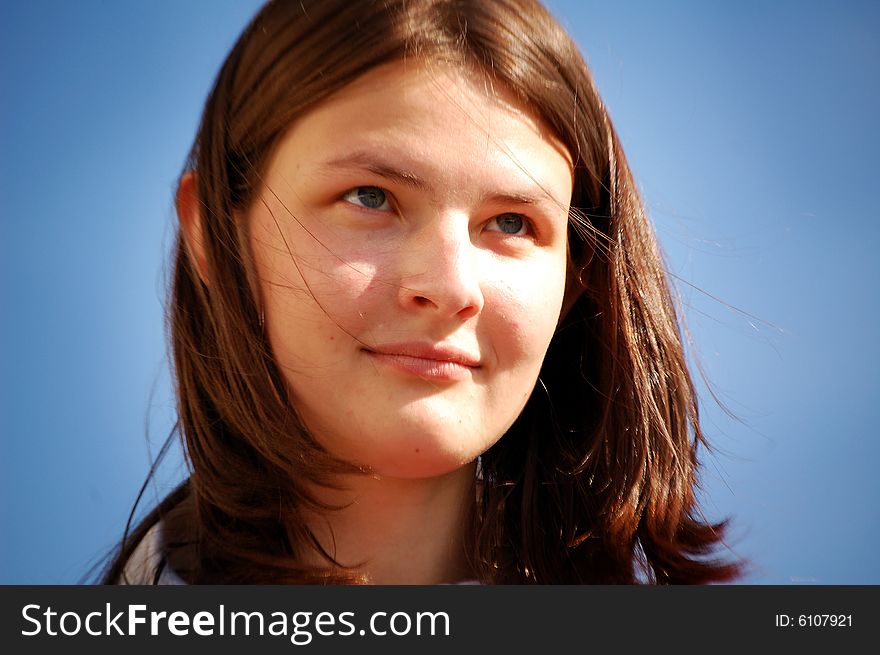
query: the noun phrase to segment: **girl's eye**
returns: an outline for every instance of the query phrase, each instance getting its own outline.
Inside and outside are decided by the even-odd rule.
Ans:
[[[388,211],[392,209],[384,190],[378,187],[372,186],[365,186],[363,187],[358,187],[347,192],[343,195],[343,199],[348,202],[365,208]]]
[[[523,236],[528,233],[529,225],[526,219],[522,215],[514,213],[505,213],[497,216],[490,220],[486,228],[492,231],[498,231],[506,234]]]

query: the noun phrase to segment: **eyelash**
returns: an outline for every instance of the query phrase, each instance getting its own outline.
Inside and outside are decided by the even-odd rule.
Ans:
[[[342,195],[343,200],[362,209],[378,211],[391,211],[394,207],[390,193],[380,187],[372,185],[368,185],[351,188]],[[507,232],[502,229],[490,230],[490,231],[516,237],[533,237],[536,232],[533,223],[527,216],[514,212],[503,212],[489,219],[488,223],[497,222],[503,218],[519,219],[522,223],[520,229],[515,232]],[[381,205],[377,207],[371,207],[362,203],[361,198],[365,195],[364,190],[374,195],[380,194],[382,199]],[[519,233],[524,229],[525,233]],[[384,205],[388,207],[383,209]]]
[[[499,224],[500,227],[499,219],[506,218],[511,218],[520,220],[522,224],[516,232],[508,232],[502,229],[496,230],[491,230],[507,235],[521,237],[532,236],[536,233],[534,227],[531,221],[525,216],[521,214],[512,212],[505,212],[493,217],[489,222],[490,223],[494,221]],[[520,230],[524,230],[526,231],[520,235]]]
[[[374,186],[359,186],[351,189],[345,192],[342,197],[345,201],[364,209],[383,211],[388,211],[393,208],[389,200],[390,194],[380,187]],[[376,192],[381,195],[383,201],[379,207],[371,207],[356,201],[360,199],[362,191],[367,190],[376,196]],[[387,210],[381,207],[387,204]]]

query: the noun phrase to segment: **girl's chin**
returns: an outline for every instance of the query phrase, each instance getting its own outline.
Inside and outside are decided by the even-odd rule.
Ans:
[[[443,437],[433,438],[423,436],[418,439],[392,438],[383,442],[372,441],[374,447],[356,454],[360,456],[358,463],[366,465],[371,472],[377,475],[403,479],[416,479],[443,476],[469,465],[489,447],[483,438],[472,440],[461,438],[450,440],[448,434]]]
[[[507,428],[501,424],[496,431],[486,429],[489,417],[464,410],[457,404],[444,403],[436,398],[428,402],[419,402],[387,413],[375,412],[370,416],[356,411],[348,414],[346,424],[328,426],[329,429],[315,431],[316,437],[336,457],[366,469],[377,475],[406,479],[413,479],[446,475],[472,462],[496,442]]]

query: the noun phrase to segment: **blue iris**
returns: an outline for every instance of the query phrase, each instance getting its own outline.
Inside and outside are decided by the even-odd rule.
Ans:
[[[386,203],[386,195],[384,191],[377,187],[369,186],[367,187],[359,187],[356,191],[356,195],[359,202],[364,206],[368,208],[377,209]]]
[[[521,231],[523,227],[523,217],[517,214],[502,214],[497,217],[496,221],[500,231],[510,234],[515,234]]]

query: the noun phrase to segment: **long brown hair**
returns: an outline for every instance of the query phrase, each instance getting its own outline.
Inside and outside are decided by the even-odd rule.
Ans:
[[[151,525],[164,516],[170,558],[179,547],[177,570],[189,582],[241,583],[346,581],[344,572],[306,570],[297,554],[320,546],[302,519],[303,508],[316,508],[304,482],[327,484],[353,467],[332,458],[302,427],[262,331],[258,296],[244,218],[259,193],[269,158],[290,124],[326,97],[380,64],[408,58],[441,61],[481,73],[489,83],[510,89],[564,144],[575,162],[569,233],[570,265],[566,306],[531,398],[512,428],[480,460],[481,490],[469,535],[471,566],[479,580],[496,583],[701,583],[731,579],[740,571],[737,563],[714,558],[725,526],[704,521],[696,502],[698,451],[705,444],[694,385],[687,367],[675,304],[657,244],[611,121],[575,43],[536,0],[278,0],[268,3],[245,30],[218,74],[184,173],[196,171],[204,242],[204,271],[178,238],[169,315],[182,435],[191,470],[189,480],[135,529],[106,573],[105,581],[116,581],[137,542]]]

